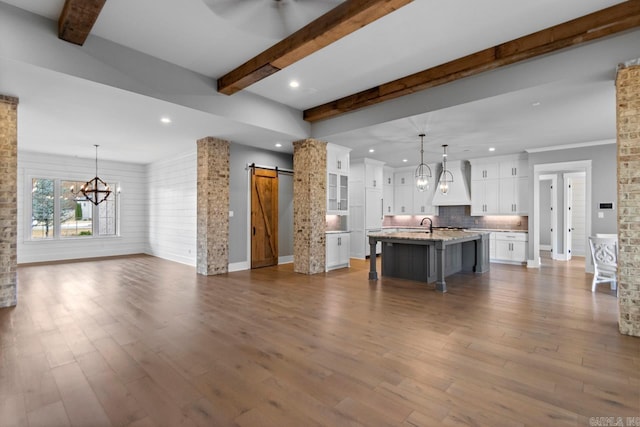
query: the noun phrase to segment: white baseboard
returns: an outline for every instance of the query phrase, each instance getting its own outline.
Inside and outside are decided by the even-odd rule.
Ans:
[[[552,256],[552,259],[562,261],[568,261],[568,255],[565,253],[561,253],[557,254],[553,254]]]
[[[541,261],[539,257],[537,257],[537,258],[529,260],[527,260],[527,268],[540,268],[541,266]]]
[[[250,265],[248,261],[241,261],[243,262],[229,263],[228,266],[228,272],[232,272],[239,271],[248,270],[250,269]]]
[[[551,245],[541,245],[543,244],[539,245],[540,250],[544,250],[551,251],[552,247]]]
[[[293,255],[289,255],[287,256],[280,256],[278,259],[278,264],[284,264],[293,263]]]

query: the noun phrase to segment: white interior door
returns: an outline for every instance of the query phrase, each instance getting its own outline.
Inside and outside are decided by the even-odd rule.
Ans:
[[[578,175],[571,178],[572,197],[571,224],[572,222],[571,240],[572,254],[575,256],[586,256],[587,252],[586,235],[586,220],[585,179],[584,175]]]
[[[564,241],[566,260],[571,260],[572,256],[572,230],[573,226],[572,221],[572,206],[573,202],[572,187],[572,180],[569,174],[564,174],[564,199],[565,203],[564,228]]]

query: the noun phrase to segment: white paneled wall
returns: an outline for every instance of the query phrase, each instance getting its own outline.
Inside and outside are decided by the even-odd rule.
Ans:
[[[119,197],[120,211],[120,235],[116,237],[84,238],[74,238],[39,241],[30,241],[30,199],[24,196],[30,193],[32,178],[54,178],[87,181],[95,176],[95,159],[70,157],[19,151],[18,156],[18,234],[17,263],[26,263],[144,253],[147,239],[146,174],[144,165],[119,162],[99,161],[99,177],[109,183],[118,182],[121,189]]]
[[[196,262],[196,249],[197,227],[196,218],[197,200],[196,196],[197,184],[197,156],[196,149],[179,157],[147,165],[148,189],[148,247],[146,252],[155,256],[195,266]]]

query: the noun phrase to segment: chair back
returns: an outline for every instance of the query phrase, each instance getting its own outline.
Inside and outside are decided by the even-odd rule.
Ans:
[[[616,234],[610,234],[600,233],[596,233],[595,237],[602,238],[613,238],[617,240],[618,239],[618,235]]]
[[[596,268],[617,267],[618,255],[618,243],[617,238],[605,237],[589,237],[589,241],[590,245],[593,263]]]

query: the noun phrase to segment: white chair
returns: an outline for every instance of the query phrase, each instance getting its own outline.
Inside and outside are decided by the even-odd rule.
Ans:
[[[612,238],[617,240],[618,239],[618,235],[616,234],[610,234],[600,233],[596,233],[596,236],[594,237],[603,238]]]
[[[594,275],[592,285],[592,292],[595,292],[597,283],[605,283],[609,282],[612,290],[617,290],[617,273],[618,245],[617,238],[595,237],[589,237],[589,241],[594,268]]]

